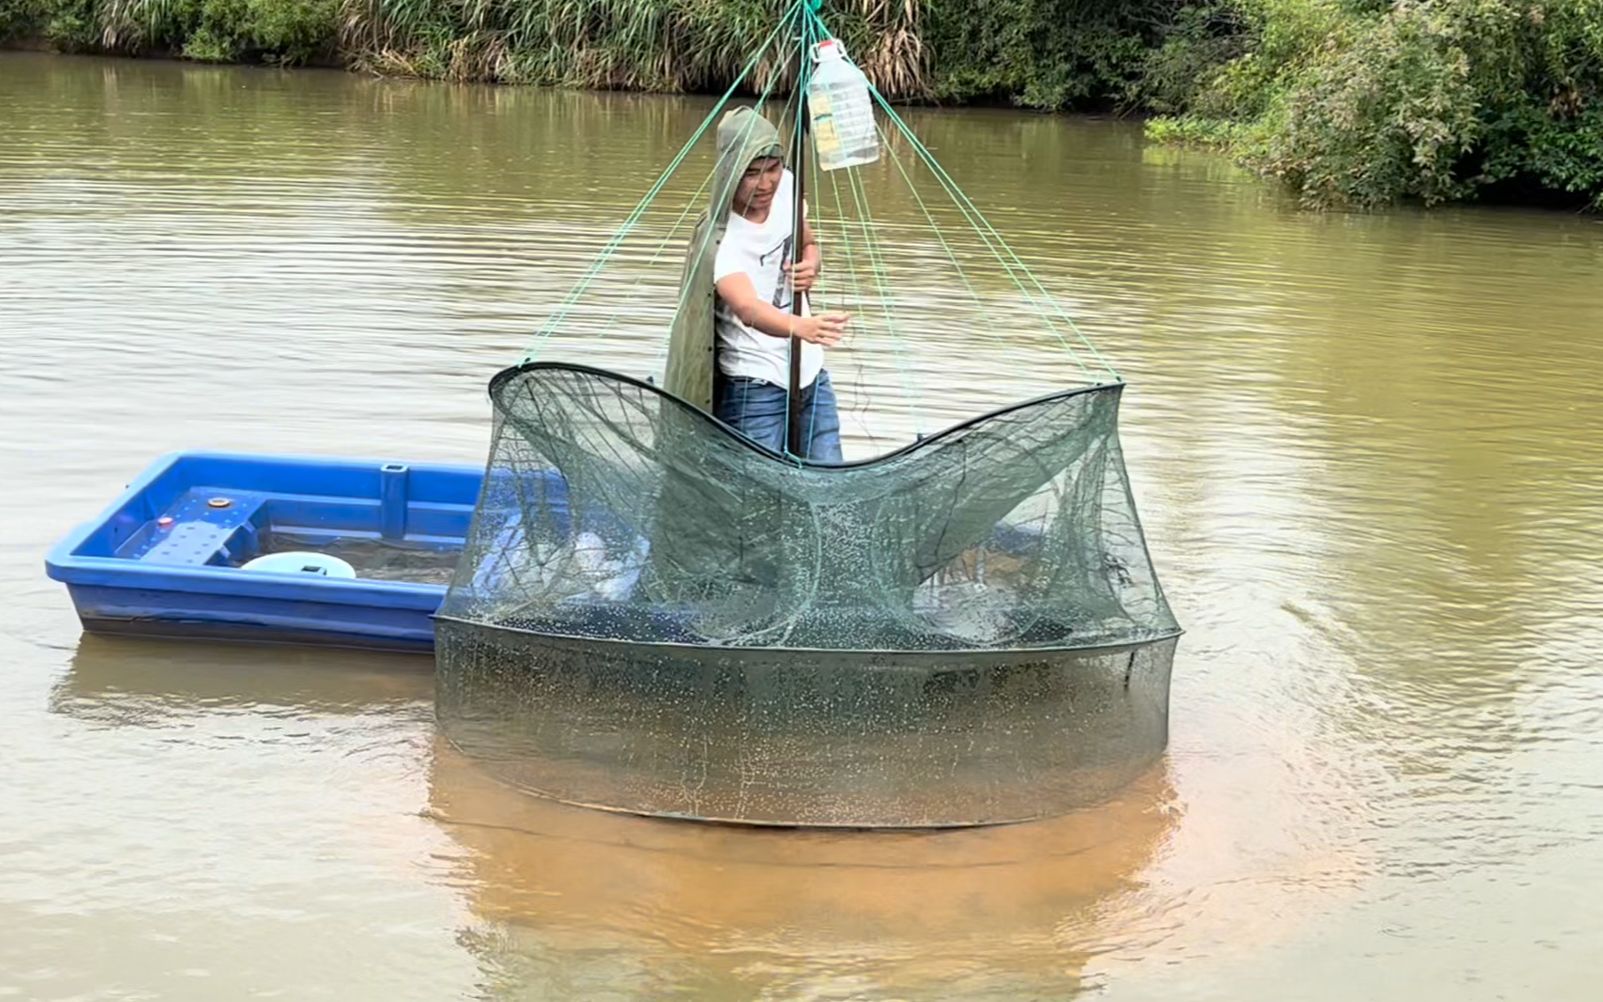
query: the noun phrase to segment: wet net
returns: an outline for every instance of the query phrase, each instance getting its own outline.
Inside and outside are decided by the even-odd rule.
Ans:
[[[1155,758],[1166,740],[1168,678],[1177,626],[1154,575],[1131,499],[1117,437],[1118,384],[1059,393],[980,417],[870,462],[817,466],[763,450],[699,410],[630,377],[578,366],[538,362],[502,372],[491,385],[497,421],[483,494],[438,626],[441,716],[454,740],[520,786],[564,800],[633,811],[784,824],[897,825],[975,824],[1050,815],[1105,795]]]
[[[942,826],[1016,821],[1061,813],[1102,798],[1152,763],[1166,744],[1169,676],[1178,630],[1145,549],[1118,441],[1119,374],[874,87],[878,162],[829,172],[807,162],[808,51],[830,35],[813,0],[794,0],[723,96],[687,141],[540,324],[523,362],[492,380],[496,425],[481,498],[437,626],[438,715],[446,736],[498,778],[566,802],[641,813],[777,825]],[[878,457],[826,467],[767,450],[707,414],[717,360],[713,260],[742,175],[780,149],[792,170],[793,218],[803,218],[830,260],[807,293],[812,308],[850,312],[852,337],[829,357],[842,386],[847,456],[873,450]],[[661,340],[660,385],[550,357],[592,358],[601,339]],[[933,433],[923,386],[941,386],[937,409],[967,413],[995,406],[995,395],[1025,401]],[[711,141],[712,169],[697,188],[677,169]],[[721,112],[741,86],[756,92],[751,114]],[[802,303],[794,286],[772,302]],[[799,375],[785,399],[801,402]]]

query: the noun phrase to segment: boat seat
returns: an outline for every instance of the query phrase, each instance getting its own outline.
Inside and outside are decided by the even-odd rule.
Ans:
[[[260,495],[208,488],[190,489],[135,535],[118,555],[156,564],[201,566],[212,563],[233,535],[243,526],[248,526],[263,500]],[[212,503],[220,499],[229,502],[222,506]]]

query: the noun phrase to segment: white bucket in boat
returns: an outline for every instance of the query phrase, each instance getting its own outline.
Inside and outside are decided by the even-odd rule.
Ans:
[[[325,554],[311,551],[286,551],[260,556],[244,564],[242,570],[295,574],[310,574],[334,578],[356,578],[356,573],[351,564],[339,558]]]

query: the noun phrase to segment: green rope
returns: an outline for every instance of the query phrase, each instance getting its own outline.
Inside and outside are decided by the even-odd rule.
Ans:
[[[854,313],[862,313],[867,299],[863,291],[863,285],[858,269],[858,253],[854,251],[851,235],[852,223],[844,207],[840,192],[840,185],[837,175],[830,173],[830,189],[836,209],[841,244],[851,291],[851,302]],[[815,160],[813,165],[815,180],[815,190],[822,192],[821,174]]]
[[[713,178],[713,173],[709,172],[689,198],[673,224],[658,244],[653,253],[643,267],[643,272],[621,299],[625,301],[632,301],[639,292],[646,278],[671,243],[702,197]],[[616,311],[608,319],[601,329],[596,332],[596,336],[605,336],[618,321],[623,311]],[[663,354],[666,354],[668,341],[664,339]]]
[[[876,123],[876,131],[880,137],[882,148],[886,151],[939,242],[949,261],[953,264],[959,278],[977,305],[983,306],[983,301],[976,289],[972,285],[937,223],[890,143],[889,137]]]
[[[888,332],[893,341],[892,357],[896,362],[903,389],[903,398],[915,430],[921,433],[923,425],[916,403],[920,395],[908,363],[908,355],[893,315],[885,288],[886,279],[883,267],[876,267],[877,256],[871,237],[871,219],[864,218],[868,215],[866,194],[862,193],[857,170],[847,169],[847,176],[853,184],[853,195],[858,211],[857,219],[863,233],[861,244],[868,259],[872,278],[880,282],[879,297]],[[841,199],[838,172],[830,172],[831,188],[841,225],[841,236],[857,312],[862,313],[865,301],[857,267],[857,255],[853,253],[850,235],[851,223]],[[820,20],[815,17],[808,22],[813,41],[821,41],[828,37]],[[818,173],[815,157],[813,172]]]
[[[982,243],[995,257],[1024,300],[1043,320],[1047,329],[1057,338],[1071,360],[1087,378],[1095,378],[1093,370],[1044,308],[1020,277],[1021,273],[1027,274],[1027,268],[1020,262],[1016,265],[1009,262],[1003,251],[1011,252],[994,229],[988,234],[985,227],[989,225],[978,213],[977,208],[965,207],[963,200],[967,197],[955,187],[955,182],[949,185],[937,173],[937,179],[952,198],[955,206],[979,237]],[[938,224],[930,220],[938,239],[945,243]],[[904,133],[917,144],[917,138],[904,128]],[[916,191],[908,178],[910,190]],[[958,264],[960,276],[965,274]]]
[[[1018,275],[1023,275],[1091,355],[1116,382],[1120,377],[1116,370],[1081,330],[1060,304],[950,176],[878,91],[870,85],[871,93],[901,131],[906,136],[974,228],[1013,279],[1032,306],[1042,309],[1034,296],[1019,282]],[[1078,353],[1065,339],[1064,344],[1083,370],[1090,371],[1078,357]],[[1050,315],[1041,310],[1043,318],[1050,322]]]
[[[1046,323],[1046,327],[1056,336],[1071,359],[1087,377],[1092,377],[1093,371],[1080,356],[1079,352],[1054,322],[1051,315],[1025,283],[1021,275],[1034,280],[1033,276],[990,225],[933,158],[907,126],[892,114],[893,118],[937,179],[986,248],[991,252],[1024,299]],[[1042,290],[1042,295],[1051,303],[1051,297]],[[1072,320],[1068,320],[1069,326],[1073,330]]]
[[[862,280],[858,273],[858,252],[854,250],[851,238],[851,220],[840,197],[840,175],[836,172],[829,172],[829,191],[834,200],[842,256],[846,261],[846,280],[850,286],[852,312],[858,315],[858,324],[866,324],[866,317],[861,317],[869,297],[862,293]],[[915,428],[921,428],[919,414],[913,405],[917,394],[912,388],[901,351],[891,354],[901,368],[902,400]],[[824,182],[818,166],[818,157],[813,157],[813,191],[818,192],[819,202],[818,212],[813,212],[813,230],[822,234],[826,225],[822,208],[824,201]],[[858,393],[862,406],[854,409],[859,424],[867,431],[867,419],[867,380],[859,380]],[[820,42],[824,36],[811,23],[815,42]],[[835,234],[835,229],[830,229],[830,234]]]
[[[855,256],[852,252],[849,234],[839,196],[839,187],[832,181],[831,187],[837,211],[839,241],[846,264],[847,282],[842,284],[849,285],[849,300],[845,290],[840,299],[851,304],[851,312],[856,312],[863,299],[861,288],[857,275]],[[819,205],[808,215],[822,247],[837,234],[836,228],[828,228],[829,220],[826,215],[822,175],[815,156],[811,162],[811,190],[815,192]],[[869,396],[867,379],[860,379],[855,397],[857,404],[852,408],[859,424],[873,441],[873,435],[868,430],[867,412]],[[860,377],[864,370],[859,358],[857,372]],[[824,273],[821,267],[821,278]]]
[[[860,308],[864,298],[857,270],[857,256],[852,250],[849,224],[840,195],[839,184],[835,177],[831,175],[831,189],[837,209],[837,217],[840,222],[840,233],[843,251],[849,273],[854,306]],[[815,189],[822,191],[821,181],[816,180],[820,172],[814,161]]]
[[[649,206],[719,114],[721,110],[759,61],[775,38],[799,17],[807,0],[793,0],[781,20],[759,46],[738,75],[693,134],[603,247],[579,281],[564,299],[557,311],[537,333],[523,359],[524,363],[533,360],[540,344],[554,332],[615,253]],[[774,83],[771,79],[764,91],[765,96]]]
[[[1120,379],[1117,372],[1029,268],[1019,257],[938,162],[878,89],[869,83],[870,93],[932,171],[968,221],[993,253],[1030,304],[1038,310],[1082,369],[1089,374],[1089,370],[1078,357],[1078,353],[1052,324],[1049,316],[1019,279],[1014,270],[1026,277],[1088,351],[1115,380]],[[816,32],[827,33],[827,29],[816,12],[810,8],[803,13]]]
[[[859,219],[862,229],[861,238],[867,252],[871,271],[879,287],[879,296],[887,327],[897,350],[893,353],[902,377],[909,413],[917,433],[922,434],[923,424],[913,403],[920,397],[916,379],[912,377],[908,364],[909,351],[894,312],[888,270],[878,246],[874,223],[859,173],[855,170],[847,169],[851,189],[859,211]]]

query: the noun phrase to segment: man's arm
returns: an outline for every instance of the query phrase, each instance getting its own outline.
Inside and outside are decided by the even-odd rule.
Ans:
[[[717,295],[745,325],[766,335],[782,338],[793,336],[825,346],[837,344],[843,334],[849,318],[845,313],[831,312],[808,317],[799,317],[780,309],[758,296],[748,275],[738,272],[726,276],[716,282]]]

